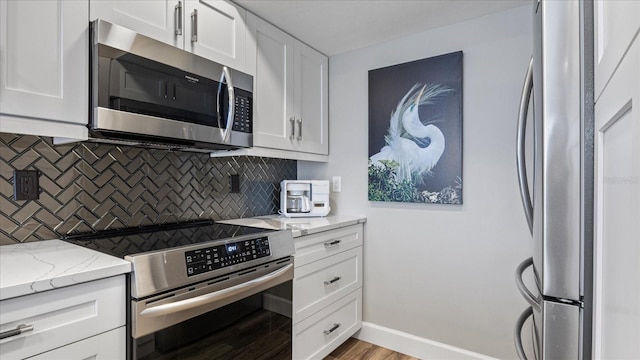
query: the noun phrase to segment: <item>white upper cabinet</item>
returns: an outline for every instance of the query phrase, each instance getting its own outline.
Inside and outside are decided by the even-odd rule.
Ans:
[[[640,1],[636,0],[618,0],[614,1],[606,0],[596,0],[594,4],[595,26],[594,41],[595,49],[595,96],[597,100],[612,76],[614,72],[619,65],[624,55],[630,47],[633,40],[640,29]]]
[[[144,35],[186,50],[211,60],[233,68],[240,71],[246,72],[246,37],[245,10],[227,1],[221,0],[173,0],[161,1],[139,0],[90,0],[90,19],[94,20],[99,18],[125,27]]]
[[[191,51],[196,54],[241,71],[246,72],[246,28],[245,19],[246,11],[226,1],[200,0],[185,1],[185,24],[185,49]]]
[[[294,45],[294,109],[297,125],[294,144],[298,151],[322,154],[328,155],[328,58],[297,40]]]
[[[328,154],[328,58],[249,12],[247,22],[249,33],[249,41],[247,55],[247,65],[249,69],[255,69],[254,104],[254,146],[268,148],[324,155]]]
[[[87,22],[89,11],[88,1],[53,1],[0,1],[0,132],[4,132],[83,139],[87,139],[88,104],[88,39]]]
[[[260,146],[269,148],[286,149],[292,148],[289,137],[292,133],[293,124],[288,121],[294,121],[293,112],[293,47],[294,39],[289,35],[249,13],[247,20],[250,32],[255,42],[254,53],[248,52],[248,63],[249,67],[255,68],[254,89],[254,146]]]
[[[99,18],[122,26],[144,35],[177,47],[183,48],[184,44],[183,40],[184,26],[184,2],[175,0],[168,1],[128,0],[130,1],[114,0],[92,0],[90,3],[90,20],[92,21]]]

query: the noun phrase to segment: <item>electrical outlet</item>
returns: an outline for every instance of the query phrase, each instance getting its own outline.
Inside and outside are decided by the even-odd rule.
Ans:
[[[36,170],[14,170],[13,182],[14,196],[14,200],[34,200],[39,198],[39,184],[38,180],[39,172]]]
[[[331,184],[332,182],[332,191],[335,192],[341,192],[341,177],[339,176],[333,176],[332,179]]]
[[[240,182],[239,175],[237,174],[232,174],[231,176],[230,174],[231,189],[231,193],[239,193],[240,191]]]

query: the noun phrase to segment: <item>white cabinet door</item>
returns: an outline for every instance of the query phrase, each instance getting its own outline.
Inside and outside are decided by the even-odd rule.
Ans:
[[[91,0],[90,20],[100,18],[125,27],[141,34],[191,52],[241,71],[246,71],[246,37],[245,10],[229,2],[221,0],[165,0],[161,1],[139,0]]]
[[[255,68],[254,87],[254,146],[288,150],[293,149],[293,142],[291,138],[293,129],[293,102],[293,38],[287,34],[250,13],[246,16],[252,39],[255,43],[256,53],[249,56],[248,61],[249,68]]]
[[[343,297],[355,290],[362,287],[362,246],[355,248],[303,266],[297,267],[294,272],[295,276],[293,282],[293,316],[294,324]]]
[[[138,0],[90,0],[90,20],[102,19],[122,26],[144,35],[180,48],[184,47],[183,37],[185,24],[184,19],[185,5],[183,0],[164,0],[160,1]]]
[[[298,127],[296,131],[296,147],[298,151],[308,152],[328,155],[328,58],[299,41],[295,41],[294,48],[294,79],[295,83],[294,90],[294,112],[297,116]]]
[[[185,49],[203,57],[228,66],[245,73],[246,67],[246,26],[245,19],[246,11],[229,2],[220,0],[187,0],[185,4]]]
[[[126,321],[125,286],[125,275],[112,277],[15,298],[0,301],[0,332],[12,330],[23,324],[32,326],[32,330],[18,335],[0,339],[0,356],[1,360],[21,359],[40,354],[125,325]]]
[[[107,360],[126,359],[126,327],[122,327],[88,338],[36,356],[27,358],[31,360],[80,360],[90,359],[101,360]]]
[[[594,4],[595,18],[595,37],[594,41],[595,49],[595,93],[596,99],[598,98],[628,49],[636,35],[640,29],[640,1],[636,0],[596,0]]]
[[[328,58],[263,20],[249,13],[246,20],[249,28],[248,59],[248,72],[255,68],[254,103],[254,146],[326,155],[328,150]]]
[[[0,131],[49,136],[62,136],[84,138],[88,137],[86,127],[76,125],[86,125],[88,121],[88,37],[87,22],[89,10],[87,1],[73,1],[54,0],[50,1],[0,1]]]
[[[615,61],[620,64],[606,85],[595,106],[595,154],[596,158],[595,175],[596,200],[595,219],[596,232],[595,241],[595,315],[594,319],[595,339],[594,359],[640,359],[640,269],[638,262],[640,255],[640,172],[640,76],[640,40],[636,39],[621,61]]]
[[[298,323],[293,325],[293,359],[300,360],[304,359],[319,360],[323,359],[358,331],[362,326],[362,289],[358,288],[357,290],[347,295],[321,310]]]

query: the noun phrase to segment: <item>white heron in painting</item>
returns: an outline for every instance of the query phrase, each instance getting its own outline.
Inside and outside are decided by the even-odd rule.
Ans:
[[[433,104],[436,97],[452,90],[439,85],[430,84],[422,86],[418,94],[415,93],[420,86],[416,84],[407,92],[391,115],[388,133],[385,137],[385,146],[370,158],[373,165],[378,166],[384,166],[383,161],[388,161],[395,166],[396,181],[408,180],[412,181],[413,177],[418,178],[430,172],[440,159],[445,150],[445,138],[439,128],[432,124],[424,125],[420,119],[418,110],[421,105]],[[422,148],[419,144],[428,144]]]

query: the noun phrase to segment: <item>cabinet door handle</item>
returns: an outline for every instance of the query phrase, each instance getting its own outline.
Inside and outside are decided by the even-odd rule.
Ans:
[[[178,1],[177,5],[175,6],[174,15],[174,21],[175,35],[177,36],[182,35],[183,24],[182,15],[182,1]]]
[[[16,329],[10,330],[0,333],[0,339],[3,339],[15,336],[22,334],[26,332],[29,332],[34,330],[34,326],[33,325],[29,325],[21,324],[16,327]]]
[[[324,281],[324,285],[326,285],[327,286],[332,284],[340,280],[342,278],[338,276],[336,276],[330,280],[326,281]]]
[[[342,325],[339,323],[334,323],[332,327],[330,329],[326,330],[325,330],[322,332],[326,335],[329,335],[339,328]]]
[[[192,29],[191,42],[197,42],[198,40],[198,18],[197,9],[194,9],[194,10],[191,15],[192,25],[191,23]]]
[[[325,242],[324,244],[325,248],[327,248],[335,246],[341,243],[341,240],[336,240],[329,242]]]
[[[290,117],[289,120],[291,124],[291,135],[289,136],[290,140],[293,140],[295,137],[295,119],[294,117]]]
[[[297,140],[300,141],[302,140],[302,120],[300,117],[298,120],[297,118],[298,128],[298,135]]]

